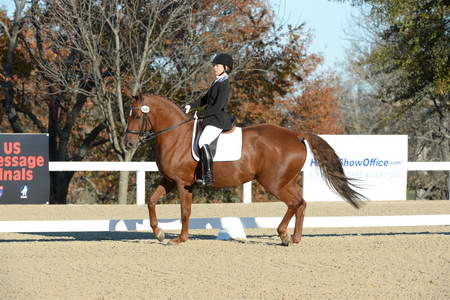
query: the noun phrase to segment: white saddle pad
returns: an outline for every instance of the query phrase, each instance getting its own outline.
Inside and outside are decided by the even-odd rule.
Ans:
[[[224,134],[220,134],[217,144],[216,153],[212,161],[235,161],[241,159],[242,147],[242,128],[236,127],[232,133]],[[197,126],[197,120],[195,120],[194,123],[192,139],[192,145],[191,150],[193,158],[197,161],[199,161],[199,157],[195,154],[194,147],[195,138]]]

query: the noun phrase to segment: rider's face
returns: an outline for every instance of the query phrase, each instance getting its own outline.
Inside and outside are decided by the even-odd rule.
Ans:
[[[215,75],[216,76],[217,76],[221,75],[224,71],[225,70],[223,65],[221,64],[214,64],[213,67]]]

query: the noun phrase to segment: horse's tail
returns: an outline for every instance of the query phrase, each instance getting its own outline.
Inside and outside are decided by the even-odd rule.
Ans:
[[[325,180],[327,185],[335,192],[356,208],[360,208],[362,204],[361,200],[367,200],[367,198],[353,189],[357,187],[353,182],[352,184],[353,179],[346,177],[340,160],[332,147],[322,138],[312,133],[298,135],[301,141],[304,137],[309,144],[310,148],[319,167],[322,176]]]

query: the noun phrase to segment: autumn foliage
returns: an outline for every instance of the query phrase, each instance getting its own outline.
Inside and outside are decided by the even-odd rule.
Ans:
[[[13,49],[14,63],[8,66],[5,60],[10,43],[5,30],[0,31],[1,60],[0,79],[4,91],[0,96],[8,113],[0,114],[2,131],[50,132],[50,158],[57,160],[126,160],[120,138],[124,129],[123,115],[129,100],[117,92],[126,87],[145,92],[162,94],[180,105],[192,101],[205,90],[213,79],[209,71],[211,58],[218,52],[228,52],[235,58],[235,67],[231,75],[233,93],[229,109],[230,113],[236,115],[241,126],[262,123],[278,124],[296,131],[312,131],[318,133],[339,133],[337,106],[337,95],[339,80],[335,75],[317,72],[322,58],[307,51],[311,38],[305,29],[305,24],[284,27],[277,25],[273,11],[266,1],[258,0],[200,1],[194,0],[155,2],[155,8],[145,6],[146,1],[124,2],[114,8],[114,2],[58,1],[31,2],[31,6],[22,12],[23,18],[19,21],[7,18],[3,11],[0,17],[8,30],[21,25],[17,41]],[[82,184],[93,189],[100,198],[114,198],[116,178],[90,175]],[[64,203],[73,173],[55,180],[64,191],[55,196],[58,203]],[[134,159],[151,159],[146,149],[135,154]],[[149,51],[144,53],[147,37],[150,44]],[[17,111],[16,117],[11,117],[12,107]],[[13,77],[7,74],[9,69],[13,71]],[[145,71],[138,75],[141,66]]]

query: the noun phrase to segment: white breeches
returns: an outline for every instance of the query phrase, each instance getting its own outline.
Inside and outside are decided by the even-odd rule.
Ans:
[[[199,142],[199,148],[202,148],[205,144],[209,144],[208,145],[214,141],[220,134],[222,131],[222,129],[211,125],[207,125],[203,131],[200,137]]]

